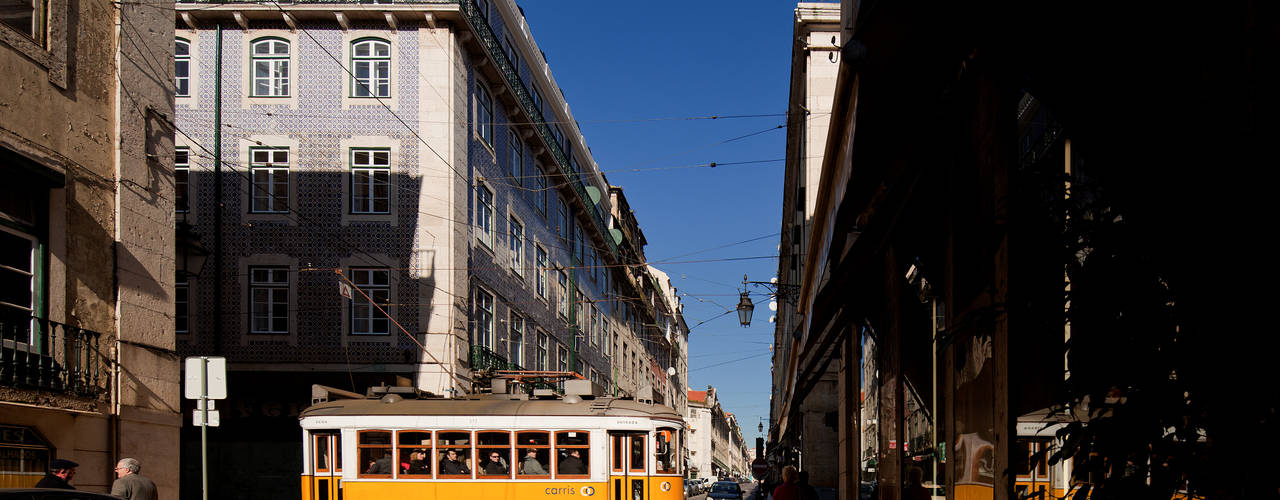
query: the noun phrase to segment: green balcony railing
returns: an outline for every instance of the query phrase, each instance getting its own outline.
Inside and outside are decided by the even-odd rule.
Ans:
[[[574,169],[571,161],[545,120],[541,109],[536,105],[531,93],[525,86],[515,67],[508,58],[500,42],[489,25],[487,18],[479,9],[474,0],[459,0],[465,17],[471,25],[478,38],[494,59],[498,68],[514,92],[523,109],[531,119],[533,125],[556,160],[562,172],[569,178],[576,193],[586,206],[590,208],[594,206],[581,179],[581,173]],[[609,235],[608,227],[597,210],[588,210],[594,222],[611,252],[616,256],[618,252],[617,245]]]
[[[481,371],[492,372],[500,370],[508,370],[519,371],[525,369],[515,362],[514,362],[482,345],[476,345],[472,344],[470,354],[470,364],[473,371]]]
[[[99,344],[100,333],[32,316],[27,313],[9,309],[0,313],[0,386],[29,388],[94,397],[103,391]]]

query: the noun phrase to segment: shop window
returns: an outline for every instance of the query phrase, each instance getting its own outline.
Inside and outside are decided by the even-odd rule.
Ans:
[[[44,475],[48,469],[48,464],[53,452],[51,445],[38,433],[29,427],[13,426],[0,426],[0,487],[11,487],[26,488],[33,487]]]

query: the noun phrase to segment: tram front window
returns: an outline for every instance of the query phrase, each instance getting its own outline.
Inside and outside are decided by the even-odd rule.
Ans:
[[[679,449],[676,445],[676,430],[673,428],[660,428],[655,434],[655,464],[656,472],[660,474],[677,474],[676,462],[673,457],[673,450]]]
[[[526,431],[517,433],[517,449],[520,455],[520,460],[517,471],[517,477],[524,479],[549,478],[551,465],[550,458],[551,454],[549,433],[544,431]]]
[[[589,434],[584,431],[561,431],[556,433],[556,452],[557,459],[556,478],[585,478],[589,476],[590,450]]]

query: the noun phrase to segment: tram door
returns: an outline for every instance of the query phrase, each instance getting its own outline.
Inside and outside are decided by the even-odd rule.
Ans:
[[[336,430],[330,431],[312,431],[312,452],[311,462],[313,467],[312,474],[312,500],[342,500],[341,469],[341,449],[340,436]]]
[[[649,496],[648,488],[647,455],[646,445],[648,441],[646,432],[631,432],[615,431],[610,433],[610,500],[648,500]]]

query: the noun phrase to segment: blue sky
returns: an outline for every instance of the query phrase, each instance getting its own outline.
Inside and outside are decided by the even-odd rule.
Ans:
[[[776,255],[781,214],[785,121],[794,2],[778,1],[625,2],[564,0],[525,0],[520,2],[537,43],[541,46],[596,159],[611,184],[622,186],[647,238],[646,257],[667,273],[684,298],[686,322],[691,326],[690,388],[717,387],[725,409],[738,415],[750,447],[760,418],[768,419],[772,327],[765,289],[752,287],[755,316],[749,329],[740,327],[735,313],[720,316],[735,306],[743,273],[755,281],[768,281],[777,271],[777,259],[723,260]],[[680,168],[717,162],[717,167]],[[685,118],[722,116],[719,120]]]

